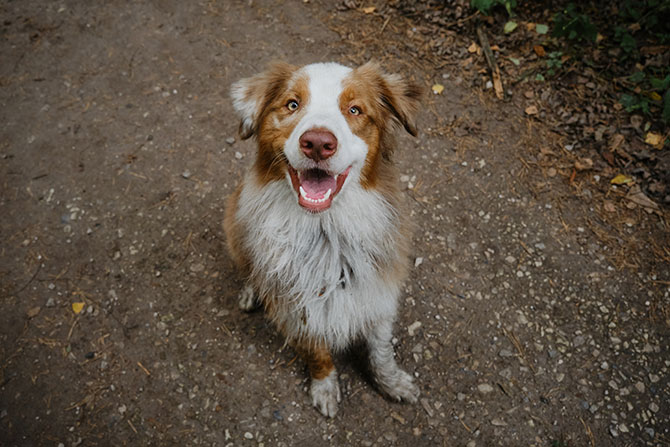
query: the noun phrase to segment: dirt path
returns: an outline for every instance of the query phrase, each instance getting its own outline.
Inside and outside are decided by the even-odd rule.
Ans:
[[[641,264],[637,270],[625,269],[599,233],[609,231],[585,195],[576,196],[561,179],[542,176],[540,149],[556,145],[551,130],[524,118],[522,109],[470,90],[458,75],[444,70],[428,71],[412,63],[413,56],[395,48],[389,26],[389,57],[373,54],[343,39],[323,21],[336,12],[331,3],[255,1],[251,2],[102,2],[94,8],[86,1],[52,2],[1,2],[0,89],[0,445],[138,445],[463,445],[612,446],[670,444],[670,277],[668,265],[653,261],[650,242],[640,242]],[[372,57],[383,60],[390,70],[399,70],[428,86],[438,80],[446,86],[444,95],[427,97],[418,139],[404,138],[398,156],[417,227],[414,252],[416,260],[396,330],[398,358],[415,375],[422,391],[420,405],[391,404],[375,392],[352,354],[338,359],[344,400],[334,421],[325,419],[309,403],[305,368],[259,314],[241,314],[234,302],[240,283],[225,252],[221,225],[224,201],[252,157],[253,143],[235,141],[237,126],[228,97],[228,85],[279,58],[298,63],[331,60],[352,64]],[[662,217],[638,212],[613,239],[642,234],[662,247],[669,244]],[[352,11],[352,39],[362,32]],[[71,307],[78,301],[86,304],[78,316]]]

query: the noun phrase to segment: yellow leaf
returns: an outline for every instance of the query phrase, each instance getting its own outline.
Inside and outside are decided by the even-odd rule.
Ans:
[[[376,7],[374,6],[369,6],[371,7],[367,7],[363,8],[363,12],[366,14],[370,14],[373,13],[376,9]]]
[[[435,84],[432,86],[432,90],[434,94],[438,94],[438,95],[442,93],[444,89],[444,86],[440,84]]]
[[[656,92],[651,92],[650,94],[650,98],[653,100],[657,101],[661,101],[662,99],[662,97]]]
[[[474,41],[468,48],[468,52],[470,53],[474,53],[478,52],[479,48],[479,47]]]
[[[645,139],[645,143],[655,147],[660,148],[662,147],[663,139],[661,135],[652,132],[648,132]]]
[[[83,302],[76,302],[72,303],[72,308],[75,313],[75,314],[79,314],[83,309],[85,305],[85,303]]]
[[[632,182],[634,180],[633,179],[623,174],[619,174],[612,179],[611,178],[611,183],[617,185],[627,184]]]

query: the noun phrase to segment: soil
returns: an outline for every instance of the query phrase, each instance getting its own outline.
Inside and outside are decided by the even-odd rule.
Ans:
[[[617,446],[670,445],[670,246],[667,209],[643,206],[598,170],[574,170],[566,139],[549,122],[524,112],[529,102],[517,91],[511,101],[500,101],[480,82],[487,68],[481,54],[466,66],[468,36],[453,37],[444,65],[423,59],[412,48],[421,29],[404,15],[384,17],[327,1],[180,1],[108,2],[23,0],[1,2],[0,95],[0,444],[10,446],[200,445],[312,445]],[[374,390],[355,350],[336,359],[344,398],[336,418],[326,419],[310,405],[306,367],[258,312],[249,314],[237,310],[236,298],[242,284],[226,252],[222,224],[224,203],[253,157],[253,141],[240,141],[228,91],[232,82],[260,71],[275,58],[298,64],[331,60],[354,66],[370,58],[430,88],[437,82],[446,87],[441,95],[427,94],[419,121],[420,137],[403,136],[397,159],[415,224],[412,276],[407,283],[396,328],[396,355],[421,388],[420,404],[390,403]]]

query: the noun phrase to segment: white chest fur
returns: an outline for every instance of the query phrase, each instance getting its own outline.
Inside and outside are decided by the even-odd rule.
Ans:
[[[384,272],[397,261],[396,244],[399,237],[396,211],[379,193],[363,190],[356,182],[346,186],[327,212],[313,214],[302,210],[297,203],[295,195],[286,182],[279,181],[260,187],[252,179],[247,179],[240,197],[237,218],[245,230],[244,245],[251,257],[252,265],[251,280],[262,300],[271,300],[275,311],[273,316],[289,338],[309,337],[321,339],[332,347],[341,348],[377,320],[394,318],[400,283],[388,279]]]

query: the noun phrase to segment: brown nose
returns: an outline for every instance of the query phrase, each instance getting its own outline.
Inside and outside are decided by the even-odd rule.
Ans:
[[[325,160],[334,155],[337,149],[337,139],[330,131],[319,129],[311,130],[304,132],[299,140],[300,147],[303,153],[309,158],[315,161]]]

